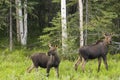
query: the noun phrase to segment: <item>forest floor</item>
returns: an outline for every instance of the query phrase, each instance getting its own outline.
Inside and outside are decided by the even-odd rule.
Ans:
[[[75,62],[76,61],[62,60],[61,61],[59,68],[60,77],[58,78],[56,78],[56,73],[53,67],[52,69],[51,69],[49,78],[46,77],[46,70],[40,67],[37,73],[34,69],[31,73],[27,73],[26,70],[32,63],[32,62],[29,58],[24,55],[23,56],[24,52],[25,51],[17,50],[10,53],[7,51],[1,51],[0,56],[0,80],[120,80],[120,54],[112,55],[108,55],[108,71],[106,70],[102,60],[101,69],[99,73],[97,71],[98,63],[97,59],[89,61],[87,63],[85,67],[85,72],[83,73],[80,66],[79,65],[77,73],[76,71],[75,71],[73,66]]]

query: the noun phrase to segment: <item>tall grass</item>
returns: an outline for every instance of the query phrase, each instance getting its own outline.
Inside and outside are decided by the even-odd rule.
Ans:
[[[9,52],[8,50],[4,50],[6,51],[1,51],[0,56],[0,80],[120,80],[120,54],[112,55],[108,55],[108,66],[109,70],[107,72],[104,65],[102,61],[101,69],[99,73],[97,73],[98,62],[97,59],[95,60],[88,61],[85,67],[85,72],[83,73],[80,66],[79,67],[77,72],[75,71],[73,66],[75,62],[74,62],[67,60],[61,60],[60,66],[59,69],[60,73],[60,77],[58,78],[56,78],[55,73],[56,73],[53,67],[52,69],[51,69],[49,78],[46,77],[46,70],[41,68],[40,67],[37,73],[34,69],[31,73],[27,73],[26,70],[31,64],[32,63],[30,59],[26,56],[23,54],[33,54],[31,53],[36,51],[32,51],[20,50],[16,50],[10,53]]]

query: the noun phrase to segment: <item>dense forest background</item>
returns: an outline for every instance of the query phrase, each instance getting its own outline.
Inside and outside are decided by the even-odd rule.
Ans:
[[[61,4],[60,0],[45,0],[47,1],[42,0],[38,0],[34,1],[35,0],[31,0],[27,1],[27,10],[28,16],[27,20],[28,24],[27,23],[28,30],[27,35],[27,43],[26,47],[31,49],[36,48],[45,49],[49,42],[50,43],[54,45],[58,45],[60,49],[61,47],[61,18],[60,13],[61,9]],[[83,0],[83,12],[84,10],[83,16],[84,24],[83,22],[84,32],[84,39],[86,40],[85,45],[87,44],[91,44],[93,43],[102,37],[102,34],[103,32],[112,33],[114,34],[113,39],[113,41],[119,42],[120,38],[120,7],[120,1],[118,0],[109,0],[105,1],[101,0],[92,0],[86,1],[88,0]],[[69,53],[74,53],[79,47],[79,19],[78,4],[78,0],[67,0],[66,5],[67,3],[67,15],[67,31],[68,35],[67,44],[69,45],[68,48]],[[10,1],[8,0],[0,0],[0,47],[3,48],[9,48],[9,29],[10,21]],[[13,32],[12,30],[13,40],[13,49],[21,48],[20,42],[18,40],[17,42],[17,37],[16,18],[17,20],[16,13],[16,9],[17,5],[15,5],[15,0],[11,1],[12,5],[12,24]],[[23,8],[23,6],[24,0],[20,3],[22,3],[21,7]],[[86,33],[87,30],[87,35]]]

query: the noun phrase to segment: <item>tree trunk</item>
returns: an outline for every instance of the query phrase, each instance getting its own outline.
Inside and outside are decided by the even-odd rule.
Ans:
[[[18,0],[18,8],[19,20],[20,33],[20,40],[22,45],[24,45],[24,38],[23,40],[24,35],[22,34],[24,34],[23,27],[23,18],[22,9],[21,0]]]
[[[66,42],[67,38],[67,30],[66,17],[66,0],[61,0],[61,16],[62,30],[62,53],[64,54],[66,50],[67,46]]]
[[[24,40],[23,45],[26,45],[27,43],[27,0],[25,0],[24,3],[24,31],[23,38]]]
[[[82,0],[79,0],[79,20],[80,28],[79,26],[80,34],[80,47],[84,45],[83,32],[83,4]]]
[[[86,0],[86,25],[85,34],[85,38],[84,42],[85,40],[85,45],[87,45],[87,34],[88,34],[87,30],[88,18],[88,0]]]
[[[21,42],[20,43],[23,45],[26,45],[27,43],[27,0],[24,0],[24,13],[23,15],[22,9],[21,0],[16,0],[16,12],[17,18],[16,19],[17,33],[17,40]],[[24,21],[24,22],[23,23],[23,21]]]
[[[12,0],[10,0],[10,50],[11,52],[13,47],[12,38]]]
[[[20,42],[20,31],[19,20],[19,16],[18,9],[19,11],[18,6],[18,0],[15,0],[16,8],[16,22],[17,34],[17,41]]]

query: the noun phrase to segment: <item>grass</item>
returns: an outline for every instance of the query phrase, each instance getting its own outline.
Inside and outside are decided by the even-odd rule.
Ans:
[[[120,80],[120,54],[112,55],[108,55],[108,66],[109,70],[107,72],[104,65],[102,61],[101,69],[99,73],[97,73],[98,62],[97,59],[95,60],[88,61],[85,67],[85,72],[83,73],[80,66],[79,67],[77,72],[75,71],[73,66],[74,64],[74,62],[67,60],[63,60],[61,61],[59,69],[60,73],[60,77],[58,78],[56,78],[55,73],[56,73],[53,67],[52,69],[51,69],[49,78],[46,77],[46,70],[41,68],[40,67],[38,72],[37,73],[34,69],[31,73],[27,73],[26,70],[31,64],[32,63],[30,59],[22,54],[26,53],[24,51],[25,50],[17,50],[10,53],[7,51],[1,51],[0,58],[0,80]]]

